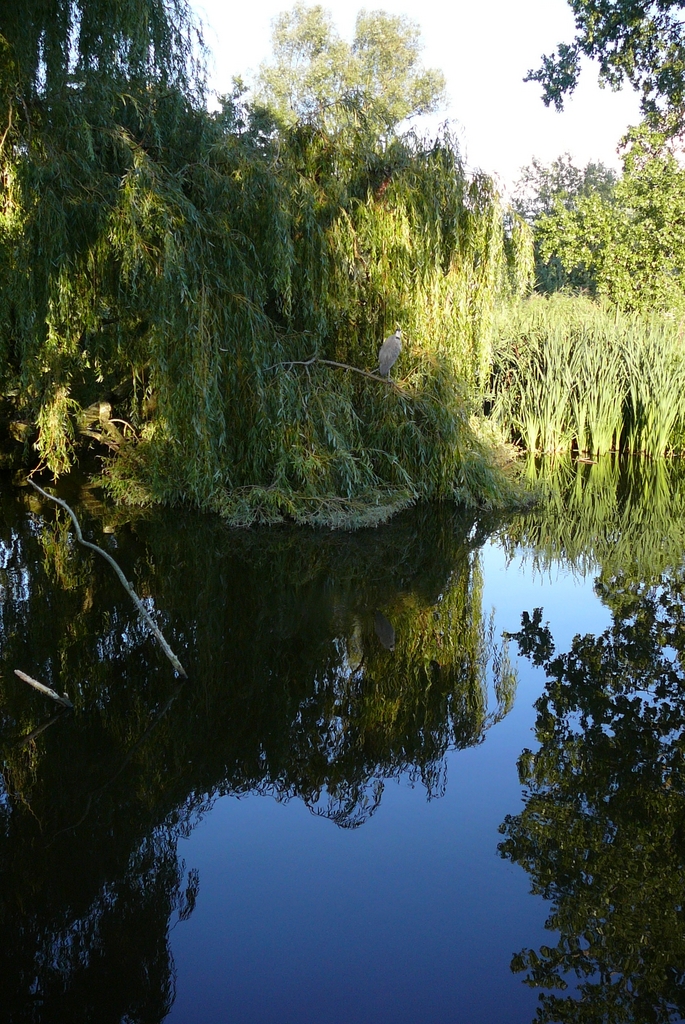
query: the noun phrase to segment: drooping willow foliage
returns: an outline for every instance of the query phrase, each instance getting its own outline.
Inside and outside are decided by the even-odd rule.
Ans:
[[[238,96],[225,100],[221,113],[208,115],[191,80],[190,29],[140,50],[124,17],[111,76],[97,45],[55,64],[62,75],[52,74],[45,31],[33,67],[8,29],[2,44],[0,263],[0,388],[13,432],[34,442],[42,462],[56,475],[74,464],[81,430],[91,427],[94,407],[117,448],[107,471],[112,492],[128,502],[186,502],[220,511],[233,522],[276,521],[284,517],[333,525],[379,521],[419,496],[497,502],[507,493],[507,483],[471,422],[472,396],[490,373],[489,327],[495,301],[503,288],[521,287],[521,245],[505,245],[502,213],[491,180],[466,176],[453,139],[382,138],[360,119],[337,132],[302,124],[279,129],[264,111],[245,109]],[[379,342],[399,325],[406,339],[395,386],[320,362],[286,366],[292,360],[327,359],[374,371]],[[147,0],[155,17],[169,17],[171,5]]]

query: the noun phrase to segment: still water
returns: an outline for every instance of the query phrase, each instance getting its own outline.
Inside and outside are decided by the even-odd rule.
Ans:
[[[156,617],[190,677],[181,685],[106,564],[73,543],[65,517],[31,490],[3,480],[0,505],[0,963],[1,1020],[50,1024],[173,1022],[177,1024],[395,1024],[680,1021],[685,1010],[685,742],[684,609],[685,475],[679,464],[605,461],[593,466],[567,462],[531,467],[544,498],[534,512],[507,520],[447,508],[416,508],[382,529],[347,535],[280,529],[230,532],[214,519],[170,512],[134,516],[104,503],[98,490],[72,479],[59,491],[77,510],[86,535],[114,555]],[[75,711],[55,715],[56,706],[13,676],[17,667],[71,697]]]

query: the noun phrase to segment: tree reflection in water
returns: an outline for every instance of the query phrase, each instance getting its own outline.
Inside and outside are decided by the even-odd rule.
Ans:
[[[623,500],[620,492],[598,506],[614,509],[599,529],[586,507],[560,558],[589,550],[579,542],[578,530],[586,530],[603,562],[595,588],[612,611],[613,625],[600,635],[576,636],[568,653],[558,655],[540,609],[524,616],[517,638],[521,653],[546,670],[545,691],[537,702],[536,751],[525,750],[519,761],[520,778],[525,790],[525,810],[504,820],[500,855],[522,865],[531,876],[532,890],[553,904],[546,926],[560,934],[557,945],[525,950],[514,958],[511,969],[525,973],[528,984],[545,988],[536,1019],[541,1022],[667,1023],[685,1017],[685,577],[682,565],[682,544],[674,543],[683,530],[681,480],[666,490],[656,487]],[[611,541],[617,522],[631,505],[642,532],[633,548],[621,541],[625,554],[621,559]],[[533,518],[524,526],[529,535],[538,532],[537,557],[543,560],[552,543],[550,523]],[[669,476],[664,466],[643,472]],[[574,984],[575,991],[562,996],[553,993]],[[666,530],[661,521],[669,511],[672,518]],[[659,500],[667,492],[670,510]],[[653,528],[648,530],[650,498]],[[593,482],[584,468],[582,478]]]
[[[179,688],[112,575],[72,543],[64,521],[25,491],[19,500],[6,486],[0,509],[0,653],[0,743],[4,767],[0,803],[0,998],[5,1020],[13,1022],[162,1021],[174,999],[174,971],[168,943],[169,927],[192,912],[200,880],[178,859],[177,846],[219,794],[264,793],[283,801],[296,797],[343,827],[358,827],[379,807],[385,779],[404,775],[423,784],[430,798],[444,791],[446,750],[476,744],[513,703],[516,678],[481,611],[482,583],[477,550],[493,526],[487,519],[443,510],[417,510],[385,528],[349,536],[285,530],[236,534],[209,518],[154,518],[120,526],[89,492],[64,495],[76,506],[87,536],[104,545],[117,544],[116,556],[141,596],[162,611],[164,633],[189,670],[190,682]],[[54,711],[11,674],[17,666],[73,699],[76,708],[39,733]],[[393,626],[392,650],[377,637],[378,614]]]

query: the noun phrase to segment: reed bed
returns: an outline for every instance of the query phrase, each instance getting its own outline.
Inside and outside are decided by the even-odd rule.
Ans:
[[[573,449],[592,456],[617,451],[645,454],[654,457],[683,451],[685,416],[685,359],[682,322],[662,314],[627,314],[601,305],[583,296],[556,295],[548,297],[536,296],[502,308],[496,321],[493,351],[493,418],[531,453],[554,453]]]

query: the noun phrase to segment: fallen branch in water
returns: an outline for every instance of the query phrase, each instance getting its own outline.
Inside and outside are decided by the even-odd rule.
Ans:
[[[29,477],[28,482],[34,489],[44,497],[56,503],[68,513],[74,525],[77,539],[80,544],[94,551],[108,561],[144,619],[151,629],[174,668],[182,677],[187,678],[187,674],[180,662],[169,646],[161,631],[125,576],[118,564],[108,553],[97,545],[84,539],[77,517],[73,511],[66,502],[46,492]]]
[[[66,695],[61,696],[54,690],[36,680],[20,670],[15,669],[14,674],[34,688],[48,696],[65,708],[73,708],[73,704]]]

